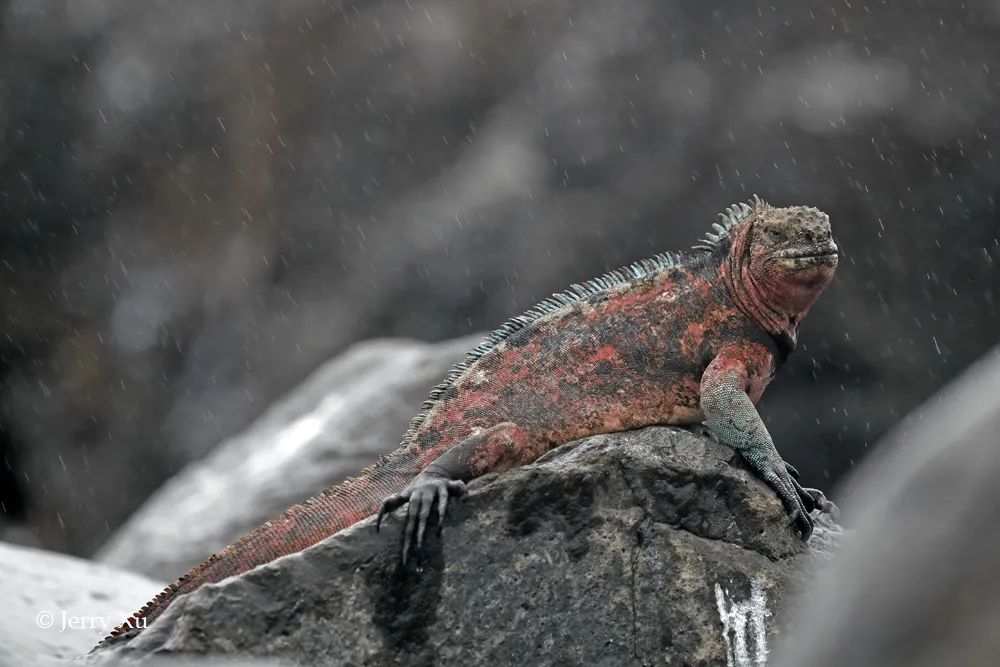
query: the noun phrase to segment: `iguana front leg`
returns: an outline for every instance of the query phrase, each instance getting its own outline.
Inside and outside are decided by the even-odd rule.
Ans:
[[[804,540],[809,538],[813,530],[812,509],[830,510],[833,506],[819,491],[802,487],[797,480],[797,472],[783,461],[754,405],[751,394],[758,398],[770,374],[770,356],[762,346],[755,344],[725,347],[706,368],[701,381],[701,406],[708,426],[722,443],[736,449],[751,466],[776,492],[791,515],[793,522]]]
[[[445,517],[449,495],[460,495],[464,492],[465,482],[492,471],[499,471],[530,462],[542,453],[541,448],[530,446],[524,431],[514,423],[504,422],[493,427],[476,432],[449,449],[431,463],[401,492],[385,499],[379,507],[376,523],[377,530],[385,514],[408,502],[407,519],[403,537],[402,560],[406,562],[415,537],[417,549],[421,547],[433,505],[437,502],[439,531]]]

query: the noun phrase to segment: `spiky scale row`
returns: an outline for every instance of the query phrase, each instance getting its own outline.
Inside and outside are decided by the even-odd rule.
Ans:
[[[168,600],[174,595],[181,580],[169,585],[129,617],[118,627],[113,630],[101,643],[104,643],[121,635],[131,630],[138,629],[146,626],[138,624],[140,620],[153,610],[154,606],[162,604]]]
[[[713,251],[724,238],[728,237],[732,228],[744,220],[751,214],[762,210],[767,204],[754,193],[749,203],[739,202],[728,207],[724,213],[717,214],[722,223],[713,223],[712,226],[716,233],[708,233],[693,249],[709,252]]]
[[[716,234],[709,233],[692,248],[700,253],[661,253],[608,272],[582,284],[572,284],[568,290],[555,293],[518,316],[512,317],[486,336],[482,342],[467,354],[465,359],[452,367],[443,381],[432,389],[427,399],[422,403],[420,411],[409,423],[401,442],[402,447],[409,444],[442,396],[461,378],[473,363],[508,338],[514,333],[561,308],[617,286],[627,284],[662,270],[677,266],[689,259],[698,259],[716,250],[734,227],[753,213],[763,210],[768,204],[755,194],[748,203],[735,203],[718,215],[724,224],[713,223]]]

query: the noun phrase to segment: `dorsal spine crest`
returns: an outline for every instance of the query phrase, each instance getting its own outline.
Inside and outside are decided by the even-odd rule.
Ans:
[[[434,407],[444,394],[463,376],[470,366],[516,332],[566,306],[599,293],[645,278],[658,272],[685,264],[690,261],[699,261],[716,250],[724,239],[728,238],[734,228],[753,214],[765,210],[769,205],[755,194],[747,203],[740,202],[732,205],[719,215],[721,223],[713,223],[714,234],[708,233],[687,253],[661,253],[608,272],[594,279],[571,285],[568,290],[558,292],[536,304],[521,315],[510,318],[499,327],[485,336],[480,344],[467,353],[466,358],[451,368],[444,380],[433,388],[421,407],[420,411],[410,422],[402,440],[403,445],[409,444]]]

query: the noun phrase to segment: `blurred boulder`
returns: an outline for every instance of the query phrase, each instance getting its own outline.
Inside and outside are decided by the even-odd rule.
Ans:
[[[370,518],[313,547],[177,599],[158,620],[136,636],[97,653],[96,661],[113,657],[139,658],[153,654],[283,656],[304,664],[734,664],[762,664],[779,628],[775,622],[798,572],[837,542],[838,527],[821,524],[810,549],[797,538],[776,495],[747,471],[732,465],[739,460],[732,450],[678,428],[654,428],[593,437],[557,448],[531,465],[472,481],[469,495],[451,506],[442,537],[433,534],[420,557],[403,567],[400,557],[400,534],[406,511],[398,511],[377,534]]]
[[[801,347],[763,402],[780,449],[818,486],[838,477],[895,421],[985,350],[1000,327],[996,196],[1000,165],[992,140],[1000,131],[1000,13],[995,2],[849,3],[791,0],[767,3],[606,2],[417,0],[401,3],[330,3],[320,0],[132,3],[110,0],[46,3],[18,0],[0,5],[0,471],[0,526],[28,525],[38,543],[88,554],[164,481],[242,428],[326,359],[360,338],[393,335],[437,340],[494,326],[554,291],[640,257],[692,245],[723,207],[756,192],[778,203],[811,203],[828,211],[845,257],[836,282],[803,325]]]
[[[789,666],[906,665],[917,667],[942,665],[993,666],[1000,654],[1000,571],[997,559],[1000,552],[1000,494],[996,491],[1000,472],[1000,346],[969,371],[906,418],[887,438],[873,458],[852,477],[845,492],[845,519],[857,525],[856,530],[794,605],[795,612],[776,664]]]
[[[0,665],[19,666],[36,665],[45,666],[69,661],[87,652],[119,622],[133,612],[136,599],[148,599],[163,589],[164,583],[108,566],[60,554],[0,542],[0,568],[4,583],[0,591]]]
[[[103,562],[171,581],[212,553],[219,551],[244,533],[322,489],[357,474],[379,456],[396,448],[408,423],[433,386],[482,339],[474,336],[435,345],[405,340],[379,340],[359,344],[317,370],[303,384],[275,404],[243,433],[219,445],[211,454],[167,482],[101,548],[96,556]]]

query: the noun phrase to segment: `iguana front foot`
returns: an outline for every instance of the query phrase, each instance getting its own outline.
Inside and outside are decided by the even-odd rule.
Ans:
[[[830,514],[835,521],[839,518],[839,509],[833,502],[829,501],[821,490],[802,486],[799,481],[799,474],[793,465],[784,462],[771,466],[769,471],[762,470],[751,460],[753,466],[776,492],[790,514],[791,523],[800,534],[804,542],[808,540],[813,531],[815,522],[810,513],[817,511]],[[763,459],[768,462],[769,457]]]
[[[838,520],[840,513],[839,509],[836,504],[829,500],[821,490],[807,487],[802,487],[796,479],[793,479],[796,491],[806,507],[810,512],[815,510],[823,513],[830,514],[834,520]]]
[[[807,541],[813,532],[814,522],[810,514],[811,510],[822,507],[821,503],[832,506],[819,491],[804,488],[798,482],[791,471],[797,472],[794,467],[789,467],[772,448],[770,452],[765,448],[753,448],[741,453],[745,459],[775,491],[790,515],[791,523],[799,533],[803,541]],[[810,491],[814,491],[818,495],[813,495]]]
[[[800,472],[791,464],[785,461],[785,467],[792,479],[796,490],[807,509],[811,512],[817,510],[823,513],[830,514],[834,520],[839,520],[839,509],[833,502],[826,498],[825,494],[820,490],[815,488],[803,487],[799,484],[800,476]]]
[[[814,488],[802,487],[799,482],[800,474],[796,467],[790,463],[784,462],[785,469],[791,478],[794,487],[807,511],[811,512],[815,510],[830,514],[834,520],[839,520],[839,509],[833,502],[828,500],[822,491]],[[696,435],[709,438],[714,442],[720,442],[715,433],[706,425],[701,422],[684,427]]]
[[[438,510],[438,531],[442,527],[446,512],[450,495],[461,496],[465,491],[465,483],[426,470],[416,477],[402,492],[388,497],[380,505],[376,520],[376,530],[379,530],[384,515],[407,503],[407,520],[403,537],[402,562],[406,564],[414,539],[418,550],[422,545],[428,520],[435,503]]]

